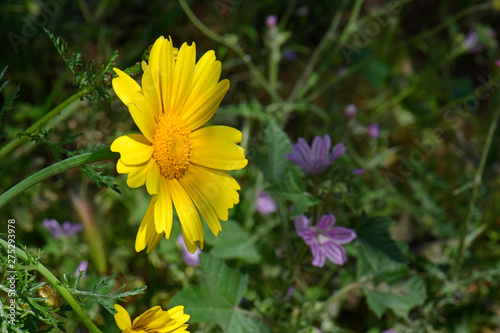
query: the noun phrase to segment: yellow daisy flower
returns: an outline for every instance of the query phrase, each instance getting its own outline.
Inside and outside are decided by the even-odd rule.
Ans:
[[[160,306],[156,306],[148,310],[132,321],[127,311],[122,306],[115,304],[115,308],[117,312],[114,316],[117,325],[122,331],[122,333],[180,333],[185,332],[190,333],[186,330],[189,324],[185,323],[189,320],[190,316],[183,313],[184,307],[180,306],[175,307],[167,311],[163,311]]]
[[[132,134],[119,137],[111,144],[111,150],[122,154],[117,163],[117,173],[128,173],[127,183],[132,189],[145,185],[152,198],[136,237],[135,250],[139,252],[148,247],[148,253],[156,246],[164,233],[168,240],[171,232],[174,206],[180,221],[183,235],[189,252],[194,253],[199,245],[203,250],[204,238],[201,214],[216,237],[221,229],[220,221],[228,220],[228,210],[239,202],[239,185],[227,171],[241,169],[248,163],[244,155],[244,149],[237,145],[242,139],[241,131],[225,126],[205,126],[206,122],[211,119],[229,88],[229,81],[225,79],[219,82],[221,71],[221,62],[216,60],[214,51],[208,51],[196,63],[196,52],[194,43],[189,47],[185,42],[178,51],[173,47],[171,39],[165,39],[162,35],[154,44],[149,55],[149,63],[143,62],[142,87],[130,77],[119,69],[114,69],[119,76],[111,81],[116,94],[128,108],[132,117],[142,134]]]

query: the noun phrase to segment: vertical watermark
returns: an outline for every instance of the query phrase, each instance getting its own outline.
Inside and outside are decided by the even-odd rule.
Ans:
[[[6,317],[8,317],[8,324],[15,325],[16,313],[15,297],[16,289],[16,271],[17,259],[15,251],[16,245],[15,219],[8,219],[8,232],[7,239],[8,237],[7,260],[7,265],[8,269],[6,273],[7,277],[8,297],[9,299],[7,307],[7,312]]]

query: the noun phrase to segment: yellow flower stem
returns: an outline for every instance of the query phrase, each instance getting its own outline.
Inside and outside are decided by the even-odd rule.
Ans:
[[[82,322],[88,328],[91,333],[102,333],[97,327],[89,318],[84,312],[78,303],[72,296],[70,293],[54,275],[42,264],[38,262],[34,268],[50,282],[53,286],[61,295],[73,309],[78,316]],[[15,250],[17,257],[22,259],[23,261],[28,262],[28,257],[26,253],[22,250],[15,246]],[[5,239],[0,239],[0,244],[7,250],[9,247],[9,243],[4,240]]]
[[[51,110],[35,123],[26,130],[24,133],[31,134],[43,128],[46,123],[52,118],[58,114],[64,109],[72,103],[78,99],[83,97],[89,93],[94,89],[89,87],[88,87],[70,97],[56,107]],[[0,150],[0,160],[2,160],[6,154],[19,145],[23,143],[28,140],[28,136],[24,136],[20,137],[17,137],[9,142],[4,146]]]
[[[0,196],[0,208],[25,191],[39,182],[75,167],[83,165],[113,158],[119,158],[119,154],[110,151],[108,147],[89,153],[80,154],[66,159],[56,163],[46,168],[41,170],[25,179],[11,188]]]
[[[24,133],[31,134],[43,128],[48,121],[57,115],[61,112],[72,103],[77,100],[84,97],[93,91],[95,89],[91,86],[88,86],[70,97],[47,113],[30,127],[24,131]],[[28,136],[24,136],[20,137],[17,137],[12,140],[3,146],[0,150],[0,160],[3,160],[6,155],[12,150],[21,144],[28,140]],[[129,67],[123,71],[129,75],[135,75],[141,72],[140,64]]]
[[[211,30],[202,22],[198,18],[190,8],[185,0],[178,0],[185,13],[195,26],[210,38],[217,42],[225,45],[233,50],[245,63],[259,83],[269,94],[275,101],[283,101],[283,99],[265,78],[261,72],[252,61],[250,56],[243,51],[237,43],[237,36],[231,35],[224,38]]]

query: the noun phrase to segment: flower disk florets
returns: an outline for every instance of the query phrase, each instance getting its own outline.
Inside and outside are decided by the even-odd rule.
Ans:
[[[187,170],[191,159],[191,149],[189,137],[190,131],[186,129],[181,118],[169,115],[163,115],[160,119],[154,136],[153,147],[154,147],[153,156],[159,168],[161,175],[167,179],[181,179]]]

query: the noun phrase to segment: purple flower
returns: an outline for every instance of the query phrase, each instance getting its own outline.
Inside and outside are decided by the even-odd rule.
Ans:
[[[58,239],[61,237],[67,237],[76,233],[84,227],[80,224],[74,224],[67,221],[60,225],[57,220],[53,219],[45,219],[43,222],[44,227],[49,230],[53,238]]]
[[[298,234],[311,248],[313,259],[312,263],[314,266],[321,267],[325,264],[326,259],[338,265],[343,265],[347,259],[345,251],[341,244],[345,244],[350,242],[356,238],[356,234],[354,230],[342,227],[333,227],[335,221],[335,217],[332,213],[328,215],[324,215],[320,218],[316,227],[312,227],[310,219],[303,215],[298,216],[294,220],[295,227]]]
[[[463,42],[463,47],[470,53],[477,53],[482,51],[483,47],[478,42],[478,33],[475,31],[469,31],[469,32]]]
[[[380,135],[380,125],[376,123],[371,123],[373,124],[368,125],[367,130],[368,135],[373,138],[378,138]]]
[[[496,60],[495,63],[496,66],[500,67],[500,59],[498,60]]]
[[[288,290],[286,295],[285,300],[288,302],[290,299],[295,289],[292,285]]]
[[[267,193],[263,192],[259,190],[259,192],[256,199],[255,204],[256,209],[262,214],[265,215],[275,212],[277,209],[276,204],[272,197]]]
[[[293,50],[289,49],[285,49],[282,54],[282,59],[286,61],[292,62],[296,60],[297,60],[298,56],[296,52]]]
[[[345,113],[346,117],[350,119],[350,118],[354,118],[357,112],[357,109],[355,105],[354,104],[350,104],[345,107]]]
[[[198,247],[194,253],[190,253],[187,248],[182,234],[180,234],[177,239],[178,244],[180,244],[182,252],[182,256],[184,261],[186,265],[191,266],[200,266],[200,261],[199,256],[202,252]]]
[[[358,175],[364,174],[366,170],[364,169],[356,169],[352,171],[353,174]]]
[[[271,28],[276,26],[277,22],[277,16],[275,15],[270,15],[266,17],[266,24],[268,28]]]
[[[331,137],[327,134],[322,139],[319,135],[314,138],[311,148],[303,138],[299,138],[297,144],[292,144],[292,151],[286,157],[286,158],[299,166],[308,174],[314,173],[316,174],[322,172],[343,154],[345,153],[346,149],[343,143],[339,143],[333,147],[333,150],[331,154],[329,153],[331,145]]]
[[[82,276],[82,277],[86,275],[86,273],[88,266],[88,262],[85,260],[83,260],[78,266],[74,273],[74,277],[77,278],[79,275],[81,270],[82,271],[84,272]]]

